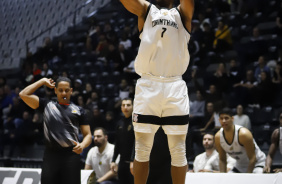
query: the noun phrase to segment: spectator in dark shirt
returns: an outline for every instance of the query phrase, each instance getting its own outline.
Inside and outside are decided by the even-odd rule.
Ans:
[[[132,122],[133,103],[132,99],[128,98],[122,99],[121,110],[124,116],[118,123],[118,125],[116,135],[116,140],[113,158],[112,160],[111,167],[112,171],[117,172],[118,172],[118,177],[121,184],[132,184],[134,183],[132,174],[130,172],[130,162],[132,162],[131,156],[134,149],[134,142],[135,140],[133,127]],[[120,161],[117,170],[117,166],[115,162],[117,158],[118,154],[120,154]]]

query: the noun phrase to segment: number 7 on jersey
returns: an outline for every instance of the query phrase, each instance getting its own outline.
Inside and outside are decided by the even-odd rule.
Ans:
[[[162,38],[165,32],[166,32],[167,28],[162,28],[163,30],[161,34],[161,36]]]

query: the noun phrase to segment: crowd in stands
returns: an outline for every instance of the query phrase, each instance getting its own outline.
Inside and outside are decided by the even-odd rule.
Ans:
[[[252,130],[254,126],[268,124],[278,126],[278,116],[282,106],[282,2],[278,0],[274,1],[254,0],[213,0],[207,1],[206,0],[195,1],[195,10],[189,50],[191,58],[189,68],[183,77],[188,86],[190,99],[190,123],[189,134],[193,135],[193,141],[201,143],[201,133],[210,130],[219,130],[218,111],[225,107],[231,108],[242,125]],[[0,156],[3,156],[5,146],[9,144],[9,156],[13,156],[14,149],[19,145],[21,156],[25,156],[24,145],[32,143],[43,144],[43,138],[42,115],[28,107],[19,99],[19,90],[43,77],[53,78],[55,80],[60,76],[65,76],[71,78],[73,82],[73,88],[72,101],[87,110],[91,120],[91,132],[98,127],[102,127],[108,131],[108,142],[114,143],[117,123],[122,116],[120,109],[122,99],[129,97],[134,98],[135,83],[138,77],[134,69],[134,59],[138,51],[139,39],[139,34],[137,26],[137,18],[121,8],[117,16],[109,20],[98,20],[93,17],[88,20],[87,24],[89,28],[82,36],[73,41],[67,41],[62,38],[45,38],[42,45],[35,54],[27,53],[19,80],[19,85],[8,84],[6,77],[0,77]],[[43,88],[37,91],[37,96],[53,99],[55,95],[53,91],[47,88]],[[266,114],[271,111],[270,122],[259,122],[257,116],[262,110]],[[261,22],[275,22],[276,25],[274,29],[259,27]],[[112,1],[112,6],[118,6],[119,2]],[[242,114],[249,117],[241,118]]]

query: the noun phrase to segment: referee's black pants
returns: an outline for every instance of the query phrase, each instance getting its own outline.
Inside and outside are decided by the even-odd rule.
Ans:
[[[44,153],[42,169],[41,178],[41,184],[80,184],[81,180],[81,176],[80,171],[81,173],[80,155],[73,152],[72,153],[72,148],[66,148],[58,150],[49,149],[47,148]]]
[[[130,171],[130,162],[126,161],[124,161],[120,160],[118,167],[118,175],[119,183],[122,184],[134,184],[134,180],[133,176]]]

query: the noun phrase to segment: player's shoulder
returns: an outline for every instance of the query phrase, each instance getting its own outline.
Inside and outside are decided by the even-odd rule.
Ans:
[[[217,131],[215,135],[215,138],[219,138],[220,136],[221,129]]]
[[[279,128],[277,128],[273,130],[272,135],[273,136],[279,138],[280,134],[280,132]]]
[[[249,129],[248,129],[244,127],[240,127],[238,131],[239,131],[238,134],[239,132],[239,136],[247,136],[252,135],[252,134]]]
[[[246,128],[244,127],[240,127],[239,132],[238,130],[239,142],[243,143],[249,141],[253,141],[253,136],[251,132]]]

